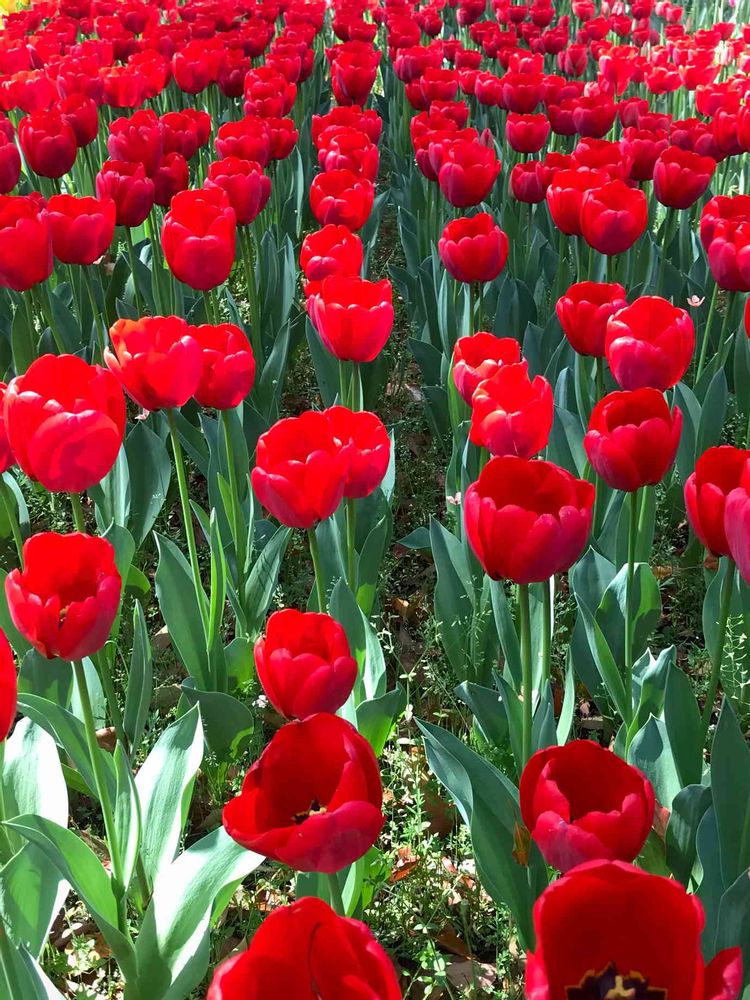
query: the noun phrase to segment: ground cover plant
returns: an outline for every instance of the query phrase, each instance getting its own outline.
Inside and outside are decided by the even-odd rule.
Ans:
[[[12,1000],[245,1000],[278,996],[340,1000],[486,996],[535,1000],[748,1000],[750,996],[750,207],[750,11],[739,3],[565,0],[225,0],[42,0],[6,13],[0,25],[0,945],[0,997]]]

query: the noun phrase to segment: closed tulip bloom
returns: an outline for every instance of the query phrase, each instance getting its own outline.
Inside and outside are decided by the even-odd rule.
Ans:
[[[488,213],[479,213],[471,217],[453,220],[445,226],[438,247],[441,260],[448,271],[457,280],[463,282],[491,282],[499,275],[506,263],[509,249],[508,237]]]
[[[394,317],[391,283],[387,280],[372,282],[356,277],[344,277],[334,276],[323,280],[319,291],[307,298],[308,314],[326,349],[338,359],[354,361],[359,363],[373,361],[382,350],[392,331]]]
[[[613,255],[625,252],[644,234],[648,221],[648,202],[645,193],[637,188],[632,188],[620,180],[614,180],[584,193],[581,203],[580,222],[582,235],[588,244],[602,254]]]
[[[624,287],[617,283],[601,283],[586,281],[572,284],[558,301],[556,307],[557,316],[566,337],[576,352],[583,355],[598,357],[605,357],[605,340],[607,324],[610,317],[627,305]]]
[[[189,328],[190,335],[198,344],[202,353],[202,370],[200,380],[194,394],[196,400],[202,406],[222,410],[237,407],[251,392],[255,374],[255,362],[251,347],[245,334],[238,326],[229,322],[216,325],[206,324]]]
[[[346,226],[329,224],[307,235],[302,243],[299,260],[301,268],[307,280],[305,294],[310,295],[320,291],[322,281],[331,276],[355,277],[360,274],[363,264],[363,247],[361,239]]]
[[[293,119],[284,117],[265,118],[266,127],[268,128],[270,143],[270,156],[272,160],[283,160],[289,156],[296,145],[299,135]]]
[[[115,205],[116,224],[130,228],[138,227],[144,222],[153,207],[155,190],[153,180],[147,176],[143,163],[132,163],[121,160],[108,160],[102,166],[96,177],[96,192],[99,199],[111,199]]]
[[[228,279],[235,258],[236,244],[236,218],[227,196],[222,190],[183,191],[173,198],[170,210],[165,216],[161,234],[161,242],[168,265],[176,278],[195,290],[208,290],[216,287]]]
[[[72,94],[56,103],[56,109],[73,130],[79,148],[90,145],[96,138],[99,130],[99,121],[98,108],[96,102],[83,94]]]
[[[254,657],[258,678],[268,699],[279,713],[288,719],[302,719],[319,712],[335,713],[344,703],[352,692],[358,671],[357,662],[352,656],[347,636],[342,626],[327,614],[284,609],[273,613],[268,620],[265,634],[255,642]]]
[[[519,788],[520,804],[523,821],[548,864],[564,872],[587,861],[602,860],[633,861],[639,854],[652,827],[655,803],[654,789],[642,772],[592,740],[575,740],[565,745],[540,750],[531,757],[522,774]]]
[[[0,131],[0,195],[8,194],[15,187],[19,180],[21,172],[21,158],[17,147],[12,140]]]
[[[163,151],[163,137],[161,125],[154,111],[150,109],[143,109],[135,112],[132,116],[115,119],[111,124],[107,144],[109,155],[114,160],[123,160],[133,163],[141,163],[149,177],[154,175],[162,159]]]
[[[575,478],[565,470],[549,462],[507,456],[490,459],[477,480],[468,487],[463,504],[464,522],[469,541],[485,572],[494,579],[508,579],[519,584],[542,582],[554,574],[567,571],[580,556],[590,532],[595,491],[591,483]]]
[[[370,1000],[401,1000],[402,995],[393,965],[366,925],[357,920],[338,916],[327,903],[313,896],[307,896],[290,905],[273,910],[255,933],[247,950],[226,960],[215,970],[206,1000],[262,1000],[283,994],[294,1000],[330,1000],[360,997]]]
[[[523,458],[531,458],[546,447],[554,418],[554,396],[550,384],[543,376],[529,377],[527,363],[523,362],[501,365],[493,375],[478,386],[471,399],[471,418],[470,439],[473,443],[486,449],[493,455],[513,455]]]
[[[16,461],[12,447],[8,438],[4,415],[4,401],[8,387],[6,383],[0,381],[0,475],[12,467]]]
[[[536,114],[522,115],[510,112],[506,121],[506,138],[509,144],[514,151],[526,154],[536,153],[541,150],[546,142],[550,132],[550,125],[548,117],[544,114]]]
[[[154,184],[154,202],[161,207],[169,207],[175,195],[188,189],[189,183],[189,165],[183,155],[177,152],[164,155],[153,176]]]
[[[708,247],[708,261],[711,272],[717,285],[724,290],[738,292],[750,292],[750,218],[744,222],[733,225],[725,225],[718,228]]]
[[[478,204],[486,198],[500,174],[501,164],[494,149],[487,147],[477,140],[466,140],[451,144],[443,161],[438,174],[438,181],[442,194],[452,206],[462,208]]]
[[[52,235],[53,253],[58,260],[69,264],[90,265],[103,256],[113,241],[116,215],[115,202],[108,198],[77,197],[65,194],[51,196],[47,204]]]
[[[98,652],[107,640],[118,611],[121,591],[121,579],[115,563],[115,551],[109,540],[80,533],[66,534],[44,532],[32,536],[23,546],[23,569],[14,569],[5,579],[5,593],[9,612],[14,625],[28,643],[49,659],[78,660]]]
[[[377,761],[370,745],[349,722],[333,714],[319,713],[302,721],[288,723],[274,735],[256,763],[252,765],[243,782],[241,793],[223,808],[223,825],[229,836],[248,849],[300,871],[332,874],[359,859],[373,846],[383,825],[381,781]]]
[[[345,225],[352,231],[360,230],[370,216],[374,200],[374,187],[371,181],[358,176],[348,169],[338,169],[321,173],[315,176],[310,186],[309,196],[312,213],[320,225],[330,224]]]
[[[673,464],[679,444],[682,427],[682,413],[676,406],[672,412],[662,394],[657,389],[643,388],[632,391],[613,392],[599,401],[592,412],[584,442],[586,453],[595,471],[610,487],[628,492],[659,483]]]
[[[122,444],[125,427],[125,399],[116,378],[107,370],[73,355],[44,355],[32,363],[25,373],[12,380],[5,394],[3,409],[6,433],[17,462],[26,474],[52,492],[81,492],[100,482],[113,466]]]
[[[324,411],[335,440],[346,453],[348,462],[344,493],[346,498],[363,498],[369,496],[382,482],[387,472],[391,453],[391,441],[385,425],[376,414],[368,411],[353,411],[344,406],[333,406]]]
[[[583,199],[586,192],[609,182],[609,177],[604,171],[579,169],[557,169],[546,192],[546,198],[551,217],[556,227],[566,235],[582,235],[581,220],[581,211]]]
[[[18,137],[22,152],[30,169],[40,176],[51,178],[58,178],[69,172],[75,161],[78,147],[73,129],[57,111],[36,111],[21,119],[18,128]]]
[[[742,990],[742,962],[740,948],[723,949],[706,966],[700,944],[705,921],[703,906],[696,895],[689,894],[678,881],[655,875],[620,861],[594,861],[578,867],[546,888],[534,906],[535,951],[528,954],[525,978],[526,1000],[623,996],[688,1000],[737,1000]],[[606,918],[592,900],[607,899]]]
[[[268,166],[271,156],[271,141],[268,129],[265,122],[261,119],[246,117],[238,121],[230,121],[220,126],[215,141],[215,145],[217,156],[222,159],[228,156],[234,156],[240,159],[256,162],[262,167]]]
[[[191,334],[187,323],[178,316],[165,317],[147,317],[137,320],[120,319],[110,330],[111,348],[105,348],[104,361],[130,397],[139,405],[148,411],[182,406],[194,395],[202,375],[203,361],[201,347]]]
[[[291,527],[307,529],[332,515],[344,496],[349,466],[348,455],[335,438],[326,414],[307,410],[299,416],[280,420],[259,437],[256,454],[256,465],[251,474],[252,485],[256,496],[266,509],[283,524]]]
[[[724,515],[724,526],[729,552],[745,582],[750,582],[750,467],[746,461],[742,469],[738,485],[726,496]]]
[[[340,127],[330,130],[334,133],[319,150],[318,162],[322,170],[348,169],[358,176],[364,177],[374,183],[377,179],[379,168],[379,154],[377,145],[369,141],[359,129]]]
[[[630,173],[630,179],[637,181],[643,181],[652,180],[656,162],[663,151],[667,149],[669,143],[668,132],[664,129],[647,130],[637,127],[623,128],[623,136],[619,143],[624,155],[631,160]]]
[[[53,271],[52,238],[48,212],[43,202],[35,196],[6,196],[0,196],[0,286],[20,292],[25,291],[46,280]]]
[[[459,338],[455,343],[453,355],[453,379],[459,393],[467,404],[471,404],[473,395],[480,383],[494,376],[501,366],[515,364],[521,360],[520,345],[518,341],[511,337],[502,338],[488,332],[481,331],[472,335]]]
[[[687,514],[691,527],[703,545],[716,556],[729,555],[730,549],[725,528],[725,507],[728,496],[741,485],[744,471],[750,455],[750,450],[734,448],[728,444],[707,449],[697,460],[694,471],[685,482],[684,492]]]
[[[720,233],[737,227],[750,221],[750,195],[737,195],[732,197],[719,195],[708,200],[702,210],[700,218],[700,239],[704,249],[707,253],[710,246],[716,236]]]
[[[510,173],[510,187],[513,197],[520,202],[528,204],[539,204],[545,200],[545,189],[543,181],[543,169],[540,161],[532,160],[515,164]]]
[[[608,320],[605,342],[606,357],[615,380],[621,388],[629,390],[650,386],[664,392],[680,380],[689,366],[695,347],[695,332],[693,322],[686,311],[657,296],[642,296],[629,306],[615,314]]]
[[[654,195],[661,204],[676,209],[685,209],[691,207],[707,190],[716,168],[716,162],[711,156],[702,156],[697,153],[674,146],[670,146],[661,153],[654,166],[653,179]]]
[[[272,185],[271,178],[264,173],[262,167],[256,162],[240,159],[235,156],[228,156],[220,160],[210,163],[208,169],[208,177],[204,185],[205,189],[220,188],[225,192],[234,211],[239,225],[249,225],[261,212],[269,200]]]
[[[0,742],[4,742],[10,732],[16,715],[18,678],[12,649],[4,632],[0,629]]]

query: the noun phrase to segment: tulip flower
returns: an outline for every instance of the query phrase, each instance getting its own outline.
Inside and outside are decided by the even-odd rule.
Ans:
[[[613,180],[599,187],[591,189],[584,193],[581,201],[580,218],[581,233],[588,244],[599,252],[610,256],[625,252],[643,235],[648,223],[648,203],[645,193],[636,188],[631,188],[621,180]]]
[[[687,893],[680,883],[618,861],[594,861],[581,866],[551,884],[534,905],[535,951],[528,955],[525,982],[526,1000],[548,1000],[552,997],[584,998],[613,996],[676,997],[700,1000],[737,1000],[742,990],[742,962],[739,948],[723,949],[705,966],[700,943],[705,919],[699,897]],[[590,902],[594,899],[607,899],[607,918]]]
[[[70,125],[74,133],[77,145],[80,148],[90,145],[96,139],[99,129],[99,121],[98,108],[96,102],[84,94],[72,94],[58,101],[55,107],[65,122]]]
[[[9,734],[16,716],[18,679],[16,667],[12,649],[4,632],[0,629],[0,743],[4,742]]]
[[[75,161],[78,147],[73,129],[57,111],[45,110],[31,113],[20,120],[18,128],[18,137],[22,152],[30,169],[41,177],[58,178],[69,172]]]
[[[487,332],[481,331],[472,335],[459,338],[455,343],[453,355],[453,379],[459,393],[467,404],[471,404],[473,395],[480,383],[493,377],[500,367],[517,363],[521,360],[520,343],[514,338],[502,338]]]
[[[68,264],[91,265],[108,251],[113,239],[116,217],[116,208],[113,199],[82,197],[62,194],[51,197],[47,204],[52,235],[53,253],[61,261]]]
[[[712,157],[681,149],[677,146],[670,146],[661,153],[654,166],[653,178],[654,194],[658,201],[669,208],[686,209],[693,205],[707,190],[716,168],[716,162]]]
[[[6,433],[17,462],[26,474],[52,492],[80,492],[100,482],[113,467],[123,441],[125,426],[125,399],[116,378],[107,370],[73,355],[44,355],[32,363],[25,373],[12,380],[5,394],[3,410]]]
[[[0,133],[0,195],[5,195],[12,191],[18,182],[21,174],[21,158],[17,147],[13,141],[2,133]]]
[[[332,224],[345,225],[352,231],[360,230],[370,216],[374,200],[374,188],[372,182],[365,178],[361,178],[348,169],[329,170],[316,176],[311,183],[309,195],[311,210],[318,223],[322,225]]]
[[[325,901],[309,895],[290,905],[277,908],[269,914],[255,933],[247,950],[225,960],[215,971],[206,1000],[260,1000],[284,993],[295,1000],[310,997],[339,998],[360,996],[378,1000],[401,1000],[401,992],[393,965],[366,925],[357,920],[339,917]]]
[[[492,281],[500,274],[507,260],[509,245],[507,236],[487,213],[479,213],[469,218],[459,218],[448,223],[445,227],[438,246],[441,260],[448,271],[456,280],[467,283]]]
[[[142,163],[132,163],[121,160],[108,160],[102,166],[96,177],[96,192],[99,199],[109,198],[115,203],[116,213],[116,224],[129,228],[135,228],[141,225],[149,215],[154,203],[154,182],[147,174]]]
[[[603,358],[605,354],[605,340],[607,323],[610,317],[627,305],[624,286],[616,283],[600,283],[585,281],[571,285],[558,301],[556,307],[557,316],[566,337],[576,352],[583,355]]]
[[[299,264],[308,282],[305,292],[307,296],[320,290],[321,284],[324,279],[332,276],[355,277],[360,274],[363,263],[363,248],[361,239],[346,226],[329,224],[307,235],[303,241],[300,251]]]
[[[301,721],[288,723],[274,735],[259,758],[246,774],[240,793],[223,808],[223,825],[227,833],[244,847],[300,871],[333,874],[362,857],[375,843],[384,822],[382,811],[382,789],[377,761],[370,745],[350,723],[335,715],[320,713]]]
[[[550,384],[543,376],[529,377],[527,363],[524,359],[520,363],[500,365],[496,372],[477,387],[471,399],[471,417],[470,440],[475,444],[486,449],[493,455],[514,455],[525,459],[533,457],[546,447],[554,418],[554,396]]]
[[[341,361],[370,362],[378,356],[390,336],[394,319],[391,283],[387,280],[372,282],[356,277],[333,276],[324,279],[318,291],[307,299],[308,314],[324,345],[330,353]]]
[[[249,225],[260,213],[267,203],[271,193],[271,181],[258,163],[240,159],[235,156],[229,156],[209,164],[207,180],[204,185],[205,189],[220,188],[225,192],[237,218],[238,225]]]
[[[112,160],[122,160],[132,163],[141,163],[148,177],[153,177],[161,162],[163,153],[163,141],[161,125],[157,116],[151,109],[143,109],[135,112],[132,116],[115,119],[111,124],[107,144],[108,151]]]
[[[321,168],[325,171],[340,169],[348,169],[358,177],[362,177],[374,183],[377,178],[379,170],[379,154],[377,146],[371,142],[357,129],[339,127],[331,130],[334,134],[328,137],[326,142],[319,147],[318,162]]]
[[[722,289],[732,292],[750,292],[750,216],[746,221],[732,225],[725,225],[717,229],[708,246],[708,263],[716,284]]]
[[[608,321],[605,339],[606,356],[613,376],[620,387],[628,390],[649,386],[665,392],[680,380],[689,366],[695,347],[695,332],[693,322],[686,311],[657,296],[642,296],[630,305],[611,316]]]
[[[19,292],[26,291],[49,277],[53,269],[53,252],[49,215],[43,202],[34,196],[6,196],[0,196],[0,286],[12,289]]]
[[[519,787],[520,804],[523,820],[548,864],[564,872],[584,862],[599,860],[633,861],[639,854],[652,827],[655,804],[654,789],[642,772],[591,740],[575,740],[565,745],[550,747],[534,754],[524,768]]]
[[[694,471],[685,482],[684,493],[687,514],[691,527],[704,546],[716,556],[729,555],[730,549],[725,528],[725,508],[727,499],[741,484],[745,467],[750,456],[750,450],[737,448],[727,445],[707,449],[697,460]]]
[[[534,160],[530,160],[515,165],[512,169],[510,175],[510,189],[514,198],[520,202],[528,204],[539,204],[545,200],[545,188],[543,183],[541,162]]]
[[[487,197],[500,173],[501,164],[493,148],[489,148],[475,139],[451,144],[443,161],[438,174],[438,181],[442,194],[452,206],[462,208],[478,204]]]
[[[7,435],[7,429],[4,414],[4,402],[8,387],[6,383],[0,381],[0,476],[15,464],[16,460],[13,450]]]
[[[741,471],[738,484],[726,497],[724,511],[724,528],[730,555],[736,564],[741,576],[746,583],[750,581],[750,508],[750,467],[746,461]]]
[[[632,492],[646,485],[654,485],[660,482],[673,463],[678,449],[682,427],[682,414],[678,406],[671,411],[662,393],[655,389],[643,388],[637,390],[611,393],[599,401],[592,412],[584,442],[587,456],[598,476],[614,489]]]
[[[595,170],[585,170],[580,169],[564,169],[556,171],[546,193],[546,198],[551,217],[556,227],[566,235],[582,235],[581,220],[581,211],[583,199],[586,192],[605,184],[610,180],[606,172]]]
[[[539,152],[545,144],[549,136],[550,130],[549,120],[545,114],[532,114],[522,115],[511,112],[506,119],[506,139],[513,150],[520,153],[529,154]]]
[[[267,166],[270,160],[271,142],[268,129],[263,119],[247,117],[238,121],[230,121],[220,126],[215,141],[216,155],[221,159],[231,156],[257,163],[263,168]]]
[[[344,498],[351,499],[368,497],[382,482],[389,466],[391,451],[391,439],[383,423],[376,414],[366,411],[354,411],[344,406],[333,406],[324,411],[334,438],[347,455],[348,465],[344,489]]]
[[[202,349],[191,333],[187,323],[178,316],[166,317],[149,317],[138,320],[123,319],[116,322],[109,332],[113,347],[104,350],[104,361],[130,397],[139,405],[148,411],[182,406],[196,392],[203,369]]]
[[[225,193],[218,189],[197,191],[183,191],[173,198],[170,210],[165,216],[161,236],[162,247],[168,264],[175,277],[192,288],[205,291],[216,287],[228,279],[235,258],[236,246],[236,216]]]
[[[56,657],[77,661],[98,652],[106,642],[118,611],[121,591],[121,579],[115,563],[115,551],[109,540],[80,533],[63,535],[44,531],[29,538],[23,546],[23,568],[10,571],[5,582],[5,592],[9,612],[14,625],[28,643],[50,660]]]
[[[178,193],[186,191],[189,185],[189,166],[183,155],[177,152],[173,152],[163,156],[153,176],[154,184],[154,202],[161,207],[169,207],[173,199]]]
[[[202,369],[199,383],[194,393],[197,402],[202,406],[223,410],[236,407],[249,395],[255,377],[255,363],[251,347],[245,334],[238,326],[229,322],[216,325],[206,324],[189,328],[189,334],[199,345],[202,355]]]
[[[254,657],[258,678],[267,697],[279,713],[288,719],[302,719],[319,712],[335,713],[349,697],[357,677],[358,669],[343,627],[327,614],[284,609],[273,613],[268,620],[265,634],[255,642]]]

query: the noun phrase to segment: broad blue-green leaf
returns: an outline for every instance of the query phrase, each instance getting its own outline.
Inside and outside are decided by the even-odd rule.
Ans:
[[[386,693],[387,682],[385,661],[377,635],[358,605],[354,596],[342,578],[334,587],[330,600],[330,613],[343,627],[346,632],[352,654],[357,660],[360,671],[360,682],[355,690],[361,689],[361,700],[378,698]]]
[[[664,718],[678,773],[683,785],[700,784],[703,770],[703,737],[700,714],[691,682],[683,671],[673,664],[669,672],[664,697]]]
[[[673,874],[688,888],[697,857],[697,832],[701,819],[711,804],[711,790],[707,786],[691,784],[680,790],[673,800],[671,812],[666,834],[667,861]]]
[[[133,615],[133,646],[127,684],[123,722],[125,731],[133,751],[137,750],[145,729],[153,687],[153,675],[151,646],[142,605],[136,600]]]
[[[398,683],[394,689],[377,698],[361,702],[356,708],[357,727],[362,735],[370,742],[376,755],[379,756],[382,752],[389,735],[398,717],[402,714],[406,707],[406,690]]]
[[[114,801],[114,822],[121,859],[124,886],[127,891],[135,869],[141,844],[141,818],[139,798],[135,785],[130,763],[122,744],[118,741],[113,755],[116,779],[116,795]]]
[[[664,722],[651,717],[645,725],[633,738],[628,757],[629,762],[640,768],[653,784],[658,801],[667,808],[671,808],[672,801],[680,790],[681,786],[667,732]]]
[[[182,689],[189,705],[199,705],[207,745],[220,761],[226,761],[234,759],[248,743],[254,728],[254,717],[248,706],[230,694],[222,692],[203,692],[196,689],[191,678],[183,680]]]
[[[172,642],[186,670],[201,689],[211,690],[213,686],[205,632],[199,603],[195,591],[192,573],[188,561],[176,545],[164,536],[156,533],[159,561],[155,578],[157,599]]]
[[[64,1000],[62,995],[44,973],[38,963],[26,948],[18,946],[10,941],[2,922],[0,920],[0,982],[4,982],[7,993],[7,1000]]]
[[[729,701],[724,699],[713,743],[711,757],[711,782],[718,834],[721,852],[721,868],[724,885],[728,887],[750,866],[750,750],[738,725],[736,717]]]
[[[172,465],[166,443],[143,420],[136,422],[126,439],[125,446],[130,482],[129,528],[138,550],[151,530],[165,502],[171,477]]]
[[[247,579],[245,587],[243,601],[250,631],[254,633],[260,633],[278,583],[278,577],[281,565],[291,534],[291,528],[279,527],[260,552]]]

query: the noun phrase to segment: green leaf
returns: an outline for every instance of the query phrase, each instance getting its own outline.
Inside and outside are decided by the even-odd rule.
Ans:
[[[129,887],[138,859],[141,842],[141,823],[140,804],[129,760],[121,743],[119,741],[115,746],[114,759],[116,778],[116,793],[114,803],[114,818],[117,841],[119,847],[123,872],[123,884],[126,891]]]
[[[199,705],[204,732],[207,745],[220,761],[234,760],[247,745],[254,729],[254,716],[248,707],[231,694],[220,692],[203,692],[196,689],[192,678],[186,678],[182,684],[182,689],[189,706]]]
[[[722,894],[719,906],[714,949],[715,954],[726,948],[741,947],[742,952],[744,976],[743,982],[746,986],[750,980],[750,872],[745,871],[739,875],[735,882]]]
[[[376,755],[380,755],[397,719],[405,711],[407,701],[406,690],[398,683],[394,689],[377,698],[364,701],[359,704],[356,711],[357,727],[362,735],[370,742]]]
[[[0,923],[0,983],[4,983],[8,991],[6,995],[9,1000],[64,1000],[62,995],[44,973],[38,963],[26,949],[11,942],[1,921]]]
[[[145,729],[153,687],[153,675],[151,646],[144,613],[141,603],[136,600],[133,615],[133,646],[126,690],[123,724],[133,753],[138,749]]]
[[[64,708],[69,707],[73,688],[73,673],[70,662],[58,659],[49,660],[36,650],[30,649],[21,662],[18,679],[18,694],[33,694],[47,699]]]
[[[712,801],[710,788],[696,784],[691,784],[682,789],[674,798],[666,835],[667,862],[672,872],[687,889],[689,887],[697,856],[697,833],[699,824]]]
[[[441,643],[454,671],[460,680],[469,677],[470,635],[472,629],[474,584],[462,543],[433,518],[430,527],[431,545],[437,576],[434,592],[434,607]]]
[[[495,624],[505,660],[505,665],[512,679],[514,687],[519,691],[522,686],[522,667],[519,640],[514,621],[502,583],[497,581],[491,581],[491,598]]]
[[[464,682],[456,688],[455,693],[470,709],[474,716],[474,723],[478,728],[484,740],[495,747],[506,747],[508,739],[508,722],[506,713],[502,703],[502,699],[498,691],[469,682]]]
[[[176,650],[189,675],[194,678],[198,687],[204,690],[211,690],[213,686],[211,667],[209,662],[206,635],[189,563],[177,546],[164,536],[156,533],[159,561],[155,578],[156,592],[161,612]]]
[[[750,865],[750,750],[743,736],[730,702],[724,699],[711,751],[711,782],[721,856],[721,869],[724,886],[730,886]]]
[[[635,566],[633,578],[632,615],[635,623],[633,656],[636,660],[645,650],[649,638],[661,615],[661,598],[657,580],[648,565],[640,563]],[[617,663],[625,663],[624,649],[625,619],[627,611],[627,584],[628,566],[624,565],[607,587],[596,611],[596,619],[607,639],[608,644]]]
[[[135,783],[141,805],[142,829],[141,855],[147,876],[153,882],[163,868],[168,867],[174,859],[187,815],[194,779],[203,757],[203,736],[199,707],[195,706],[164,731],[136,776]]]
[[[340,579],[336,584],[331,595],[329,609],[331,614],[343,627],[347,635],[351,651],[359,666],[361,683],[357,685],[363,696],[360,700],[378,698],[386,693],[387,682],[385,661],[377,635],[358,605],[355,598],[344,579]]]
[[[633,738],[628,757],[629,762],[642,770],[652,783],[658,800],[665,808],[671,808],[673,799],[680,790],[681,786],[667,732],[664,722],[651,717],[645,725]]]
[[[278,577],[282,561],[292,532],[288,527],[279,527],[263,548],[255,562],[245,584],[243,603],[246,610],[249,632],[256,634],[260,633],[278,583]]]
[[[130,479],[130,505],[128,525],[138,550],[151,530],[165,502],[172,472],[172,465],[166,443],[142,420],[138,420],[129,433],[125,442],[125,449]]]
[[[668,674],[664,700],[664,718],[678,773],[682,786],[700,784],[703,770],[703,737],[700,713],[691,682],[685,674],[673,664]]]

